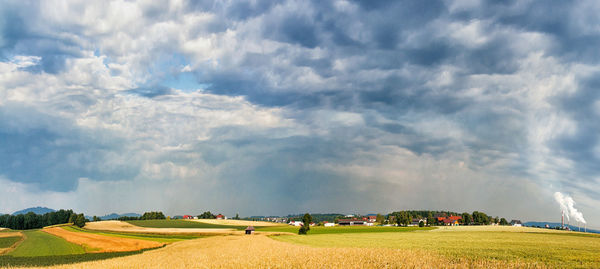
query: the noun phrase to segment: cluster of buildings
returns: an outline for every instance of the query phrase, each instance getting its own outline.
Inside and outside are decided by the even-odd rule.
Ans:
[[[183,215],[182,219],[198,219],[198,217],[197,216],[187,215]],[[227,219],[227,217],[221,214],[217,214],[219,215],[216,215],[216,219],[220,219],[225,220]]]

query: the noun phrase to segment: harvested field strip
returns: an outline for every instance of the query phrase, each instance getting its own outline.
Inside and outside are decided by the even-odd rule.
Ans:
[[[248,225],[245,226],[241,225],[225,225],[209,223],[201,222],[186,220],[136,220],[132,221],[126,221],[133,225],[141,227],[154,228],[207,228],[230,229],[234,229],[241,230],[245,229]]]
[[[100,235],[117,237],[146,240],[164,243],[170,243],[185,240],[199,238],[202,236],[186,235],[168,235],[146,234],[141,233],[111,232],[106,232],[91,230],[71,226],[69,227],[62,227],[68,231],[79,232],[91,233]]]
[[[85,253],[83,247],[69,242],[59,237],[37,230],[22,231],[26,240],[21,243],[12,251],[7,254],[12,256],[19,257],[49,256],[75,254],[81,254]]]
[[[462,268],[466,267],[481,268],[506,268],[515,267],[522,264],[516,265],[504,262],[490,261],[471,262],[467,261],[451,261],[439,255],[425,251],[381,249],[337,248],[315,248],[276,241],[266,237],[267,236],[219,236],[179,242],[169,245],[164,248],[152,251],[148,251],[140,255],[77,264],[76,268],[122,268],[128,265],[134,265],[138,268],[281,268],[396,268],[404,267],[413,268]],[[51,268],[72,268],[72,266],[65,265]]]
[[[0,233],[0,238],[7,237],[13,237],[17,236],[19,237],[24,236],[19,232],[3,232],[5,233]]]
[[[135,239],[114,237],[88,233],[68,231],[60,227],[56,227],[52,228],[43,229],[43,231],[63,238],[70,242],[88,247],[94,249],[98,249],[90,252],[109,252],[130,251],[134,251],[149,248],[153,248],[163,246],[162,243],[152,241]]]
[[[86,224],[85,228],[91,230],[101,231],[124,232],[170,235],[219,235],[238,234],[242,234],[244,231],[237,231],[233,229],[190,228],[149,228],[136,226],[126,222],[118,221],[99,221],[97,222],[90,222]]]
[[[244,228],[248,226],[260,227],[283,226],[289,226],[286,224],[277,223],[271,222],[257,221],[237,220],[233,220],[229,219],[225,220],[211,219],[193,219],[191,220],[185,220],[183,221],[188,221],[209,224],[213,225],[228,226],[233,226],[244,227]]]

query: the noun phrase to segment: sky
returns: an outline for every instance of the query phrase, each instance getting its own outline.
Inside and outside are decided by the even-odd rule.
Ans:
[[[600,18],[599,1],[508,1],[476,0],[402,1],[173,1],[2,1],[0,11],[0,212],[7,213],[33,206],[70,209],[92,215],[160,210],[169,215],[198,214],[208,210],[229,215],[284,215],[298,213],[388,213],[396,210],[425,209],[465,212],[480,211],[510,219],[560,221],[561,206],[554,199],[555,191],[570,196],[591,227],[600,227]]]

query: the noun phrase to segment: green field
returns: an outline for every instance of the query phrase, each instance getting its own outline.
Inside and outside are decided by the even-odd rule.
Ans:
[[[0,248],[8,248],[10,247],[21,239],[21,237],[19,236],[16,236],[12,237],[0,237]]]
[[[600,267],[600,236],[572,232],[568,233],[561,232],[551,233],[538,231],[534,227],[527,230],[505,231],[487,231],[463,229],[458,230],[414,232],[410,233],[372,233],[316,234],[309,236],[283,235],[271,237],[276,240],[317,247],[349,247],[372,248],[416,249],[432,251],[455,260],[465,259],[472,260],[498,260],[531,263],[540,262],[553,267]]]
[[[248,226],[242,226],[222,225],[205,223],[192,221],[180,220],[135,220],[131,221],[125,221],[131,224],[142,227],[155,228],[227,228],[241,230],[245,229]]]
[[[16,247],[16,249],[8,253],[8,255],[19,257],[48,256],[76,254],[81,254],[85,253],[84,248],[78,245],[69,242],[59,237],[37,230],[28,230],[23,232],[26,238],[21,244]]]
[[[74,226],[62,227],[69,231],[79,232],[83,232],[115,237],[137,239],[146,240],[159,242],[164,243],[170,243],[190,239],[200,238],[204,236],[188,235],[165,235],[151,234],[133,233],[117,232],[101,231],[97,231],[79,228]]]
[[[126,252],[93,253],[62,255],[45,256],[23,257],[18,257],[7,255],[0,255],[0,267],[21,266],[48,266],[64,264],[70,264],[91,261],[120,257],[143,253],[143,252],[154,249],[147,249],[143,250]]]
[[[339,226],[331,227],[315,226],[310,228],[309,235],[326,234],[349,233],[376,233],[399,232],[424,231],[435,229],[431,227],[396,227],[370,226]],[[286,226],[265,227],[257,228],[256,231],[281,232],[287,232],[297,234],[300,227],[286,225]]]

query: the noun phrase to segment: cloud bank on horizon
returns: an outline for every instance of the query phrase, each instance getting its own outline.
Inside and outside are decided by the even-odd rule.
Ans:
[[[534,220],[557,220],[561,216],[552,200],[557,190],[575,198],[591,226],[600,222],[600,120],[600,71],[598,45],[600,41],[600,4],[595,1],[427,1],[253,1],[7,1],[0,6],[0,193],[0,212],[11,212],[25,207],[41,205],[99,214],[163,209],[168,214],[199,213],[207,209],[228,214],[265,215],[304,212],[387,212],[398,209],[444,209],[460,211],[483,210],[494,215]]]

